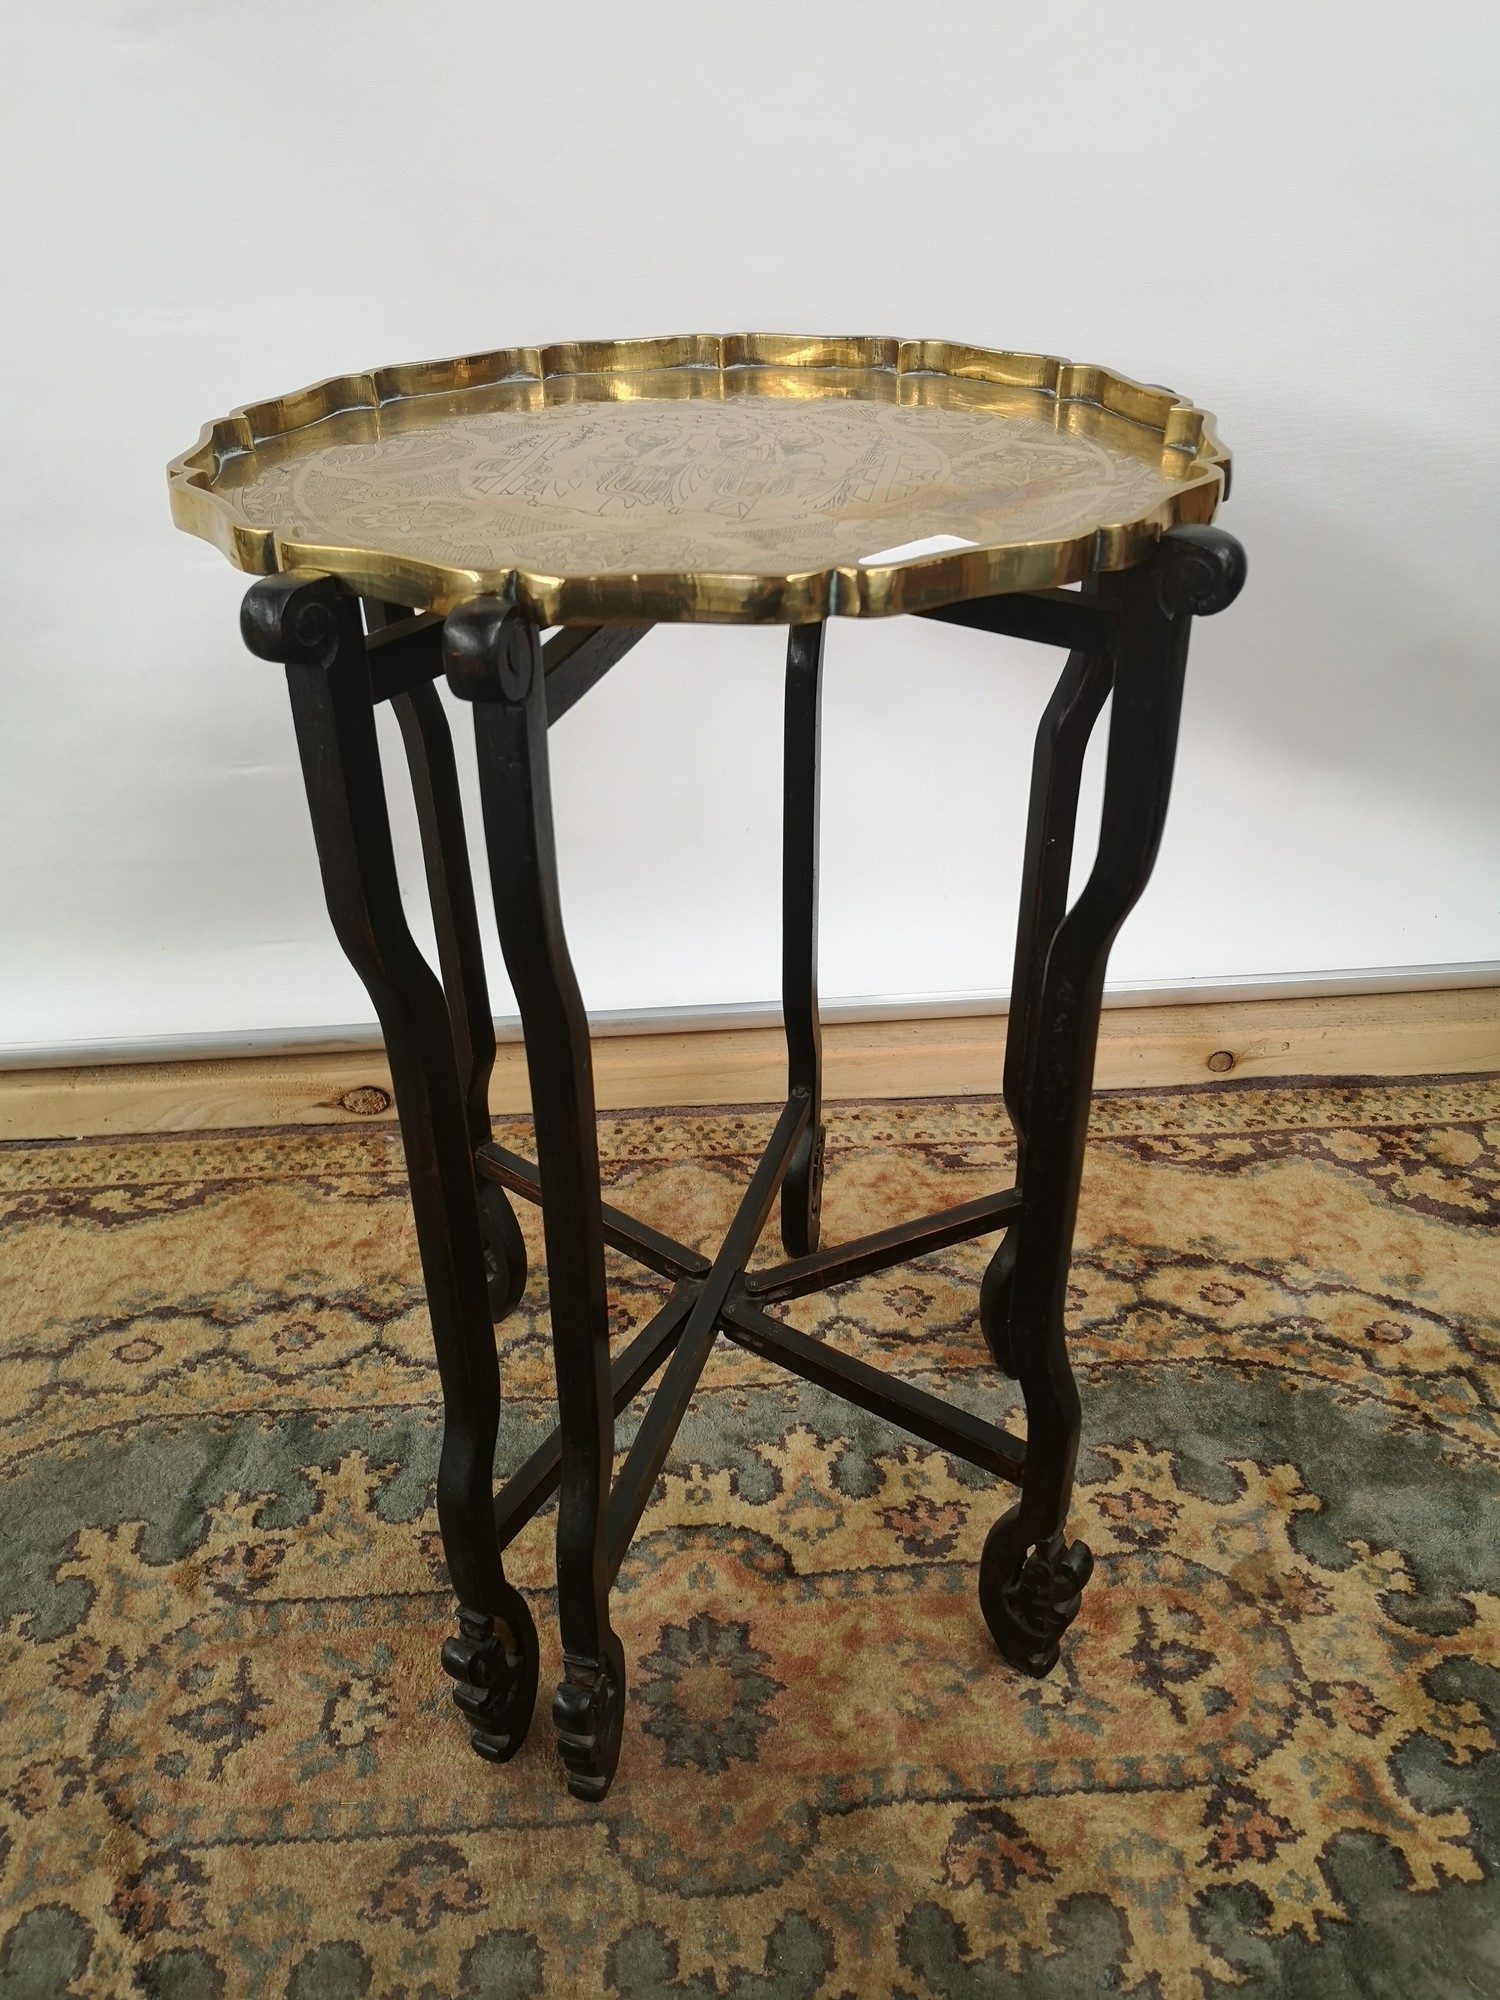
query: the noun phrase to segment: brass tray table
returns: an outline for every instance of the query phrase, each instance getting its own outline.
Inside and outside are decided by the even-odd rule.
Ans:
[[[335,379],[215,422],[169,470],[173,517],[255,575],[240,620],[250,651],[285,667],[328,910],[380,1017],[393,1076],[445,1408],[436,1506],[459,1612],[441,1659],[480,1755],[508,1760],[528,1731],[539,1673],[535,1627],[501,1560],[517,1529],[560,1487],[555,1550],[565,1671],[551,1709],[570,1790],[601,1799],[619,1757],[627,1668],[610,1619],[610,1588],[719,1333],[1021,1489],[987,1536],[978,1603],[1004,1659],[1035,1676],[1051,1670],[1093,1564],[1087,1547],[1065,1536],[1081,1411],[1066,1347],[1064,1308],[1107,952],[1150,875],[1166,813],[1192,618],[1227,607],[1244,582],[1243,550],[1211,524],[1230,474],[1210,418],[1169,392],[1052,358],[924,341],[747,335],[516,349]],[[1015,1186],[833,1249],[818,1242],[823,1145],[816,951],[821,670],[828,618],[904,612],[1062,647],[1068,657],[1036,737],[1003,1087],[1019,1150]],[[787,1100],[721,1249],[708,1258],[601,1202],[588,1026],[560,919],[546,732],[658,621],[786,625],[782,995],[789,1062]],[[1025,1397],[1025,1440],[800,1334],[773,1315],[780,1303],[998,1229],[977,1312],[991,1355]],[[451,739],[435,681],[473,707],[489,871],[504,959],[520,1006],[534,1109],[535,1163],[494,1143],[486,1098],[495,1045]],[[525,1249],[506,1191],[542,1203],[559,1412],[558,1430],[494,1493],[500,1390],[494,1330],[525,1289]],[[442,977],[417,950],[401,908],[375,723],[384,700],[399,717],[419,819]],[[1092,726],[1113,694],[1099,850],[1083,891],[1067,901],[1081,769]],[[670,1290],[644,1331],[610,1355],[604,1245],[662,1275]],[[660,1383],[614,1480],[614,1416],[660,1371]],[[778,1195],[785,1262],[746,1269]]]

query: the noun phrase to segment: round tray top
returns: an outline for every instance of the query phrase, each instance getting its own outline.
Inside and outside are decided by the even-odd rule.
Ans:
[[[1136,562],[1168,526],[1210,521],[1227,486],[1229,463],[1208,416],[1165,391],[1060,359],[934,342],[748,335],[515,349],[334,379],[214,422],[168,470],[174,519],[252,573],[304,568],[336,574],[365,596],[444,611],[475,594],[514,596],[544,624],[700,620],[787,623],[918,610],[986,593],[1060,585]]]

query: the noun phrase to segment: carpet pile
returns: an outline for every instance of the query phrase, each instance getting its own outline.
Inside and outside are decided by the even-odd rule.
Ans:
[[[614,1603],[631,1679],[620,1776],[599,1809],[566,1794],[545,1712],[558,1667],[547,1510],[506,1558],[543,1635],[542,1701],[530,1741],[498,1771],[471,1756],[436,1658],[453,1624],[432,1505],[439,1405],[397,1136],[346,1127],[0,1147],[0,1995],[183,2000],[514,2000],[594,1993],[626,2000],[1030,2000],[1098,1991],[1193,2000],[1469,1995],[1500,1990],[1500,1434],[1500,1079],[1107,1094],[1096,1102],[1069,1311],[1086,1415],[1073,1523],[1099,1561],[1055,1675],[1025,1683],[999,1662],[977,1610],[975,1562],[1009,1490],[721,1342],[620,1578]],[[832,1106],[825,1242],[970,1198],[1008,1180],[1013,1156],[999,1105],[974,1100]],[[785,1308],[797,1325],[996,1418],[1022,1423],[1014,1389],[990,1367],[973,1319],[983,1242]],[[686,1240],[714,1246],[770,1123],[759,1111],[609,1115],[599,1129],[609,1198]],[[550,1420],[546,1287],[535,1215],[523,1211],[534,1275],[502,1337],[503,1465],[519,1462]],[[618,1335],[640,1325],[662,1293],[657,1280],[610,1257]]]

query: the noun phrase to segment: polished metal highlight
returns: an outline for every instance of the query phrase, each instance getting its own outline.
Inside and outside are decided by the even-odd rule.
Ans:
[[[690,621],[798,623],[936,609],[970,597],[1059,586],[1136,564],[1169,527],[1210,522],[1228,486],[1229,460],[1207,415],[1168,391],[1053,357],[897,339],[703,336],[506,350],[337,378],[218,420],[168,469],[173,518],[253,575],[295,570],[331,573],[364,597],[442,613],[475,596],[505,597],[542,625]]]

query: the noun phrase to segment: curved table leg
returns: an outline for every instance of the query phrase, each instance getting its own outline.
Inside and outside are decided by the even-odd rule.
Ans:
[[[1039,725],[1034,752],[1019,915],[1005,1053],[1004,1097],[1018,1143],[1018,1182],[1026,1154],[1027,1080],[1036,1043],[1048,946],[1066,912],[1081,775],[1088,743],[1112,682],[1113,664],[1109,657],[1071,653]],[[1016,1372],[1010,1325],[1013,1275],[1020,1237],[1019,1221],[1008,1229],[987,1266],[980,1291],[979,1322],[991,1354],[1004,1373],[1013,1378]]]
[[[496,1047],[452,737],[441,701],[431,682],[421,682],[390,700],[403,739],[419,826],[429,898],[472,1148],[477,1149],[493,1139],[488,1097]],[[481,1177],[477,1187],[491,1313],[498,1326],[524,1295],[527,1272],[525,1240],[512,1207],[501,1187]],[[367,630],[373,633],[410,618],[407,608],[361,599]]]
[[[444,1428],[437,1485],[437,1508],[448,1566],[460,1606],[460,1636],[443,1647],[443,1663],[479,1754],[503,1762],[521,1746],[533,1710],[538,1666],[536,1634],[525,1601],[505,1577],[493,1516],[493,1465],[499,1415],[499,1377],[486,1282],[473,1163],[445,993],[410,936],[399,894],[357,601],[331,579],[302,580],[293,574],[268,577],[253,585],[242,608],[242,632],[253,653],[285,664],[301,761],[327,904],[337,936],[376,1005],[392,1073],[444,1402]]]
[[[475,1149],[492,1141],[488,1094],[496,1047],[451,735],[440,699],[432,684],[424,684],[393,700],[411,772],[444,987],[447,996],[471,1147]],[[477,1190],[492,1318],[499,1325],[524,1295],[527,1273],[525,1243],[515,1213],[501,1186],[482,1178]]]
[[[1244,577],[1244,554],[1231,538],[1213,529],[1187,528],[1170,531],[1145,564],[1100,580],[1100,593],[1118,605],[1119,625],[1099,852],[1088,881],[1047,942],[1040,979],[1026,990],[1019,1075],[1007,1065],[1007,1100],[1018,1091],[1022,1208],[1010,1285],[1008,1352],[1028,1409],[1027,1454],[1020,1502],[991,1529],[980,1564],[980,1605],[1003,1656],[1023,1671],[1042,1676],[1056,1663],[1061,1637],[1076,1615],[1094,1560],[1083,1542],[1066,1543],[1064,1532],[1079,1438],[1080,1404],[1066,1348],[1065,1300],[1087,1129],[1100,1004],[1109,948],[1150,876],[1162,833],[1170,790],[1192,617],[1220,610],[1236,596]],[[1027,859],[1032,882],[1044,886],[1032,908],[1047,916],[1066,887],[1066,867],[1034,851]],[[1082,745],[1069,745],[1069,767],[1081,763]],[[1045,934],[1045,921],[1030,933],[1033,953]],[[1075,698],[1085,711],[1086,668]]]
[[[552,1709],[570,1791],[592,1801],[606,1793],[618,1759],[625,1694],[624,1652],[610,1624],[605,1528],[614,1433],[597,1141],[588,1028],[561,921],[551,807],[544,680],[537,629],[511,605],[478,598],[450,613],[444,637],[450,686],[473,706],[492,887],[502,948],[521,1013],[533,1103],[558,1394],[561,1467],[557,1541],[559,1612],[565,1669]]]

